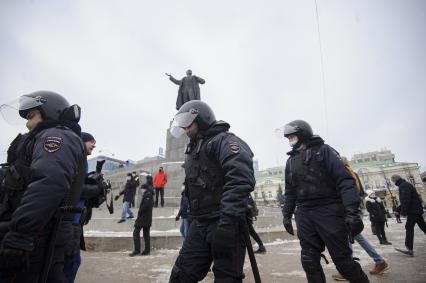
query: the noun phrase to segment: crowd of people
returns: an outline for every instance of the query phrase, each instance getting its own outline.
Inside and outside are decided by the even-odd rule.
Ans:
[[[27,121],[28,133],[19,136],[11,143],[1,184],[0,197],[0,282],[74,282],[81,260],[80,249],[85,249],[83,227],[90,221],[92,209],[107,201],[106,195],[110,187],[101,174],[102,163],[98,164],[96,171],[88,173],[87,158],[96,146],[96,141],[92,134],[80,131],[80,107],[71,104],[61,95],[47,91],[40,91],[19,97],[19,115]],[[174,117],[170,132],[176,137],[186,134],[189,138],[184,165],[185,177],[177,220],[182,219],[180,230],[184,240],[171,272],[169,282],[200,282],[210,270],[214,273],[215,282],[241,282],[245,277],[243,267],[247,249],[256,282],[260,282],[260,275],[253,253],[266,253],[266,247],[252,226],[258,215],[256,204],[250,196],[255,186],[252,150],[246,142],[229,131],[230,124],[216,119],[215,114],[208,104],[199,100],[191,100],[182,105]],[[285,166],[285,201],[282,208],[284,230],[294,236],[293,221],[294,216],[301,248],[301,264],[309,283],[324,283],[326,279],[320,262],[326,247],[338,272],[332,278],[357,283],[369,282],[369,278],[353,255],[352,245],[356,240],[374,261],[374,267],[369,273],[373,275],[382,274],[390,269],[390,265],[363,236],[364,222],[360,213],[361,197],[366,194],[366,206],[374,232],[382,245],[390,245],[385,230],[387,216],[382,202],[372,190],[364,192],[359,178],[344,158],[313,131],[307,121],[295,120],[283,126],[283,136],[288,139],[291,150]],[[151,254],[150,236],[153,208],[165,205],[164,196],[167,175],[161,166],[154,177],[148,176],[142,184],[137,172],[129,173],[123,189],[114,199],[124,198],[119,224],[134,217],[135,197],[139,187],[143,192],[133,230],[133,250],[130,256]],[[414,257],[413,244],[415,224],[426,234],[426,228],[421,201],[416,189],[399,175],[393,175],[391,179],[399,188],[400,208],[394,210],[406,218],[405,248],[395,248],[399,252]],[[250,236],[258,243],[259,249],[253,252]],[[142,252],[140,237],[142,229],[145,244]]]

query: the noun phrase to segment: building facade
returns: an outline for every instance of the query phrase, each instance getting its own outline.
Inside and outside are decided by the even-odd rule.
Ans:
[[[96,167],[97,161],[105,160],[105,162],[103,166],[103,172],[107,172],[115,170],[124,166],[125,162],[125,161],[120,160],[106,156],[102,155],[100,155],[95,157],[88,160],[88,172],[95,171]]]
[[[350,163],[355,172],[359,175],[360,179],[363,184],[365,190],[371,189],[375,191],[377,195],[383,199],[387,208],[392,208],[392,202],[391,198],[396,197],[399,201],[399,194],[398,187],[391,182],[391,176],[397,174],[412,184],[423,199],[426,199],[426,194],[420,174],[420,169],[418,163],[402,162],[395,162],[395,155],[389,150],[383,150],[379,151],[369,152],[354,155],[351,160]]]
[[[274,167],[258,172],[256,176],[256,185],[254,190],[251,195],[258,205],[279,206],[280,202],[279,200],[282,199],[282,195],[284,192],[284,167],[280,166]]]
[[[397,174],[412,184],[416,189],[422,199],[426,201],[426,172],[421,177],[419,165],[413,162],[396,162],[394,154],[390,150],[384,149],[383,150],[356,154],[351,158],[350,165],[359,176],[365,190],[371,189],[375,191],[377,195],[383,199],[387,208],[392,208],[392,197],[395,197],[399,202],[399,194],[398,187],[391,182],[391,176]],[[256,175],[256,185],[252,195],[258,205],[279,206],[280,193],[284,194],[285,185],[284,178],[284,167],[279,166],[260,171]],[[281,187],[281,193],[279,192]]]

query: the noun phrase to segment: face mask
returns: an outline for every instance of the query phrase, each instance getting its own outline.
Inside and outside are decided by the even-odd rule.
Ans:
[[[289,140],[289,144],[292,148],[293,147],[297,144],[298,140],[297,138],[293,138],[292,140]]]

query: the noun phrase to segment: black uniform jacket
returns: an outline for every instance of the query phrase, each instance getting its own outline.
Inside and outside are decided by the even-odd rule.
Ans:
[[[358,209],[360,202],[360,197],[356,190],[355,181],[350,173],[346,168],[338,153],[333,148],[326,144],[324,142],[322,138],[318,136],[313,136],[305,144],[306,148],[300,151],[295,149],[287,154],[290,155],[285,168],[285,203],[283,207],[283,214],[288,216],[293,215],[296,205],[311,207],[321,206],[334,203],[343,203],[344,207]],[[313,194],[308,196],[303,199],[298,199],[298,194],[297,190],[301,189],[297,183],[291,181],[290,174],[293,173],[289,165],[290,161],[293,157],[302,153],[302,151],[315,147],[319,147],[318,152],[313,156],[323,169],[327,179],[331,180],[332,184],[330,184],[328,189],[331,193],[328,195],[321,195],[320,190],[317,195]]]
[[[67,205],[76,205],[80,196],[82,187],[84,180],[84,166],[86,157],[82,140],[76,133],[68,128],[59,125],[58,127],[48,128],[41,131],[36,135],[30,167],[30,178],[26,189],[21,200],[21,205],[13,212],[9,227],[9,231],[5,236],[2,243],[4,246],[27,251],[32,251],[37,243],[41,232],[46,232],[46,227],[59,207],[65,203]],[[57,242],[61,241],[61,236],[67,236],[66,233],[59,233]],[[81,189],[77,194],[72,192],[76,187]],[[71,227],[71,222],[67,221],[69,226],[66,230]]]
[[[204,139],[208,139],[213,136],[208,143],[205,148],[207,156],[212,159],[217,161],[221,168],[223,179],[223,187],[219,211],[212,212],[209,217],[213,218],[219,216],[221,223],[239,221],[245,218],[247,207],[248,197],[251,191],[253,191],[255,184],[253,165],[253,153],[248,145],[241,139],[232,133],[228,132],[230,125],[223,121],[219,121],[202,134]],[[196,140],[190,141],[196,143]]]

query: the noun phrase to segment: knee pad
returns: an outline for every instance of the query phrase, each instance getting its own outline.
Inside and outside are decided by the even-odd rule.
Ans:
[[[302,266],[305,270],[306,272],[311,271],[319,270],[320,268],[322,271],[322,268],[320,264],[320,254],[311,250],[308,250],[302,249],[301,254],[301,258]]]
[[[313,250],[306,249],[302,249],[301,254],[301,258],[302,266],[306,274],[309,283],[324,283],[326,282],[324,273],[322,267],[320,263],[320,253],[317,252]]]
[[[336,267],[339,272],[344,277],[352,283],[369,283],[368,277],[367,276],[363,271],[360,266],[358,262],[351,258],[347,259],[337,260],[333,263],[335,263]]]
[[[174,265],[172,269],[171,275],[169,281],[169,283],[183,283],[192,282],[196,282],[187,276],[185,272],[181,270],[178,266]]]

